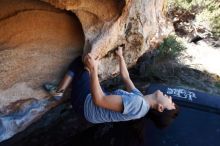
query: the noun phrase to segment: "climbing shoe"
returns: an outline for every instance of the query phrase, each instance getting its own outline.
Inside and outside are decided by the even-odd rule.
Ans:
[[[57,89],[57,85],[56,84],[46,83],[45,83],[43,87],[44,87],[44,88],[49,94],[53,96],[53,98],[57,99],[55,100],[59,100],[63,97],[64,91],[62,90],[58,91]]]

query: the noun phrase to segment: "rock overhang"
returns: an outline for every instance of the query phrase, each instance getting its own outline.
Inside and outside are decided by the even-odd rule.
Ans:
[[[2,133],[0,141],[8,138],[21,131],[53,107],[60,103],[49,100],[48,96],[41,87],[44,82],[58,80],[63,76],[68,65],[76,56],[90,52],[95,56],[101,60],[99,68],[99,76],[100,80],[104,80],[118,73],[119,71],[113,49],[121,44],[125,44],[124,56],[129,67],[135,64],[137,59],[150,47],[152,41],[156,42],[173,30],[172,26],[163,14],[163,0],[159,1],[154,0],[150,1],[132,0],[117,1],[113,0],[95,0],[91,1],[81,0],[66,0],[62,1],[54,0],[43,0],[44,2],[35,0],[11,1],[1,0],[2,6],[0,17],[0,33],[2,34],[0,40],[0,67],[1,65],[0,74],[1,79],[0,90],[0,97],[2,107],[1,123],[12,122],[8,131],[6,131],[8,124],[1,124]],[[24,122],[17,122],[21,119],[8,118],[12,121],[5,120],[9,115],[3,113],[12,113],[18,110],[23,111],[29,111],[29,114],[24,112],[22,119],[31,119]],[[41,110],[36,109],[38,104]],[[46,4],[49,3],[55,7]],[[10,108],[15,106],[16,109]],[[68,10],[69,12],[63,11]]]

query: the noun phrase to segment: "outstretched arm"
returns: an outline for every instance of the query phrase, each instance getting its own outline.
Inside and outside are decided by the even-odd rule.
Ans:
[[[113,95],[105,96],[104,92],[103,92],[99,82],[98,75],[98,61],[94,59],[91,55],[92,54],[89,54],[85,56],[85,63],[87,68],[88,68],[90,76],[90,83],[92,98],[94,103],[98,106],[108,109],[118,112],[122,112],[123,110],[122,100],[121,96],[117,95]]]
[[[129,92],[136,87],[134,85],[130,78],[129,73],[127,69],[125,61],[123,55],[122,51],[122,47],[118,47],[118,50],[117,48],[116,53],[118,57],[120,69],[120,73],[123,81],[125,84],[127,91],[129,91]]]

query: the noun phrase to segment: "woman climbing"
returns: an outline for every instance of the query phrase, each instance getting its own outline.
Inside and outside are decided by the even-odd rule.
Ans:
[[[126,91],[119,89],[114,91],[110,93],[104,91],[99,82],[98,75],[98,60],[95,60],[90,53],[85,56],[83,62],[81,57],[76,58],[71,64],[67,73],[64,78],[60,83],[58,87],[55,91],[50,91],[54,98],[58,99],[62,98],[64,92],[67,88],[72,81],[72,91],[71,100],[74,110],[87,120],[90,123],[98,123],[113,122],[126,121],[143,118],[150,110],[151,116],[156,125],[161,128],[166,127],[177,116],[178,112],[178,108],[174,102],[172,101],[172,97],[168,96],[164,94],[159,90],[158,90],[152,94],[147,95],[143,95],[134,85],[130,78],[123,55],[122,47],[118,47],[116,51],[117,56],[119,63],[120,69],[120,73],[123,81],[126,87]],[[50,86],[46,85],[45,87],[49,90]]]

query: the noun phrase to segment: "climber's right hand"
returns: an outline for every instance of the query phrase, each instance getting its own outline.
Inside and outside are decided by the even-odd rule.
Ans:
[[[90,69],[89,70],[89,72],[93,71],[97,71],[98,67],[98,65],[99,61],[94,59],[94,58],[91,53],[89,53],[85,56],[84,61],[86,68]]]

